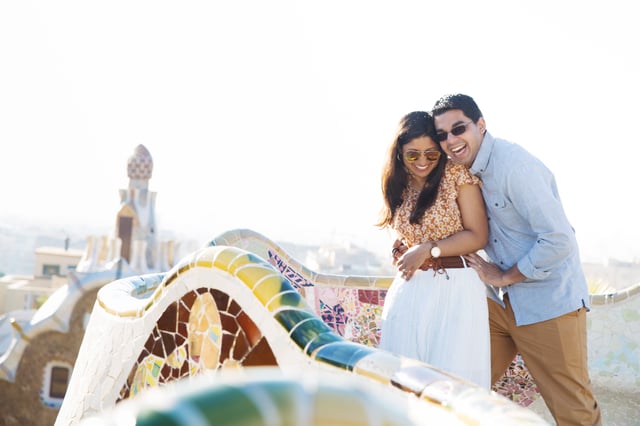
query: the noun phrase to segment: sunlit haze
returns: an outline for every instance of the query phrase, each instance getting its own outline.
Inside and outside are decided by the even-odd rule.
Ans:
[[[399,119],[410,110],[428,110],[440,95],[463,91],[476,99],[494,136],[517,142],[538,156],[554,171],[569,218],[576,229],[584,260],[639,259],[637,136],[640,91],[639,28],[634,3],[622,0],[570,2],[460,1],[189,1],[1,1],[0,5],[0,143],[2,147],[0,174],[0,221],[23,221],[68,229],[74,226],[112,228],[120,202],[118,190],[128,186],[126,163],[138,143],[146,146],[155,161],[150,189],[157,192],[157,219],[160,230],[205,241],[230,229],[250,228],[273,240],[313,244],[349,241],[377,252],[388,249],[389,234],[374,227],[381,204],[380,175],[385,153]]]

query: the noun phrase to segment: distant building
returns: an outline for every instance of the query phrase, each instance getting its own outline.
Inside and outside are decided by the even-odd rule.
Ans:
[[[70,271],[74,271],[83,254],[82,250],[51,247],[42,247],[35,250],[35,265],[33,277],[8,275],[0,278],[0,315],[13,310],[35,310],[55,291],[67,282],[66,278]]]
[[[127,171],[129,179],[128,189],[120,189],[121,206],[117,214],[116,231],[116,236],[122,241],[121,254],[129,263],[138,262],[139,268],[154,268],[158,262],[157,255],[156,220],[155,212],[156,192],[149,191],[149,181],[152,177],[153,161],[149,151],[142,145],[138,145],[134,153],[129,159],[127,165]],[[144,254],[141,258],[135,259],[133,249],[136,244],[140,245],[141,250]]]
[[[33,276],[6,275],[0,278],[0,393],[4,409],[0,424],[12,425],[53,424],[64,397],[76,358],[99,290],[102,286],[119,278],[169,270],[179,259],[177,252],[180,247],[173,241],[158,243],[156,235],[155,208],[156,193],[148,190],[153,164],[149,151],[140,144],[126,164],[130,187],[120,190],[121,202],[116,215],[115,232],[109,236],[88,236],[85,250],[70,249],[66,240],[63,247],[36,247]]]

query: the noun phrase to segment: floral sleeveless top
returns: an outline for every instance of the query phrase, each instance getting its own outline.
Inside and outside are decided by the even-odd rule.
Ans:
[[[391,226],[405,242],[408,247],[428,241],[434,241],[443,239],[463,229],[461,215],[457,201],[460,186],[466,184],[482,185],[480,179],[469,172],[464,166],[448,161],[441,181],[436,199],[433,205],[427,209],[421,221],[415,225],[409,222],[411,213],[417,201],[419,192],[409,187],[405,188],[402,196],[403,202],[396,211],[392,221]]]

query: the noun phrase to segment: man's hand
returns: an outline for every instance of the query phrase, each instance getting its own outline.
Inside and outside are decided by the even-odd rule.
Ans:
[[[514,267],[521,278],[522,279],[511,282],[507,279],[508,271],[504,271],[494,264],[486,261],[476,253],[474,253],[464,256],[464,257],[470,267],[474,269],[478,274],[479,277],[484,283],[489,284],[495,287],[504,287],[524,279],[524,276],[517,271],[517,266]]]

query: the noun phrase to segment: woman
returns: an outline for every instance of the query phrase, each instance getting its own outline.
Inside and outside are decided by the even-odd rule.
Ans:
[[[390,149],[382,178],[384,205],[378,226],[395,230],[403,246],[394,245],[394,262],[399,271],[387,294],[383,310],[380,348],[392,352],[422,361],[486,388],[490,388],[490,349],[486,291],[476,272],[466,264],[460,256],[483,249],[488,239],[488,225],[478,179],[461,166],[448,161],[438,143],[434,142],[435,130],[432,118],[427,112],[418,111],[407,114],[401,121]]]

